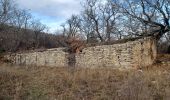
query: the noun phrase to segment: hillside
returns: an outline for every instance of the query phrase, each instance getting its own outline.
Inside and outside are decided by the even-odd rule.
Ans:
[[[63,46],[60,42],[60,41],[64,42],[64,37],[61,35],[50,34],[43,32],[36,33],[34,30],[28,29],[24,29],[22,28],[18,30],[18,28],[17,27],[5,25],[4,27],[6,27],[5,29],[1,29],[0,32],[0,53],[3,52],[14,52],[30,50],[39,49],[46,48],[44,49],[50,48],[54,48],[61,47]],[[0,28],[2,27],[0,24]]]

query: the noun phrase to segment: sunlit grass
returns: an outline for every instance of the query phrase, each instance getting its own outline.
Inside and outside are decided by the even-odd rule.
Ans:
[[[31,100],[55,100],[53,99],[60,100],[114,100],[112,99],[122,100],[168,100],[170,96],[170,77],[168,65],[165,70],[165,66],[161,67],[155,66],[149,69],[135,70],[128,70],[102,69],[79,69],[71,70],[68,68],[63,68],[41,67],[31,67],[2,65],[0,72],[0,99],[19,100],[26,100],[24,99]]]

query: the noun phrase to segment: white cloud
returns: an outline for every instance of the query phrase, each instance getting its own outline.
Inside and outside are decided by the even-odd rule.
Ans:
[[[33,14],[34,15],[42,20],[42,22],[46,22],[44,23],[50,26],[48,27],[50,27],[54,30],[55,27],[60,25],[62,23],[73,14],[79,14],[81,9],[80,1],[82,0],[16,0],[17,3],[20,8],[25,9],[30,9]]]
[[[80,11],[81,6],[80,5],[80,0],[26,0],[28,1],[24,0],[17,0],[17,2],[21,8],[30,9],[32,10],[30,11],[36,12],[42,15],[45,15],[53,17],[59,17],[57,18],[62,17],[67,18],[71,16],[73,14],[78,14]]]

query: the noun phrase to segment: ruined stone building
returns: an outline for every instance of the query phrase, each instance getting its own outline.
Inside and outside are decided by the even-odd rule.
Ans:
[[[156,45],[155,40],[149,37],[145,38],[142,38],[137,40],[131,41],[125,43],[109,45],[96,46],[92,47],[87,47],[83,49],[80,53],[73,54],[74,58],[70,60],[69,58],[70,54],[64,50],[67,48],[58,48],[50,49],[43,51],[38,51],[23,53],[14,53],[4,56],[8,59],[11,60],[13,64],[22,65],[29,65],[44,66],[61,67],[68,66],[70,65],[70,61],[72,60],[74,62],[71,62],[74,66],[79,67],[91,68],[102,67],[121,68],[127,68],[125,69],[131,68],[135,68],[147,66],[153,64],[156,58],[156,53],[157,55],[156,49]]]

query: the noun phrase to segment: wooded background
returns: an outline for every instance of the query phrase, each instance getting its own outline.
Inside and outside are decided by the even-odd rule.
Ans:
[[[118,40],[127,40],[133,38],[138,38],[143,37],[150,36],[154,37],[157,41],[158,45],[158,51],[166,53],[170,52],[169,42],[170,40],[170,0],[107,0],[104,2],[101,0],[85,0],[81,2],[82,8],[81,14],[77,15],[73,15],[68,19],[61,26],[63,30],[59,30],[52,34],[48,34],[48,26],[44,24],[39,20],[34,18],[30,12],[26,9],[20,9],[13,0],[0,0],[0,52],[14,52],[19,51],[45,48],[68,47],[74,49],[80,47],[83,45],[109,44],[114,43]]]

